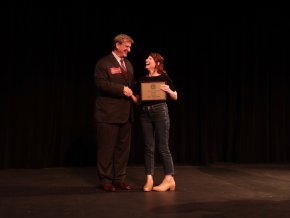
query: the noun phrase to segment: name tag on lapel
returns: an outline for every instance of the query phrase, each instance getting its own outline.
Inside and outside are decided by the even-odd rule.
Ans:
[[[113,74],[121,74],[122,72],[121,73],[121,68],[119,67],[111,67],[110,69],[110,73]]]

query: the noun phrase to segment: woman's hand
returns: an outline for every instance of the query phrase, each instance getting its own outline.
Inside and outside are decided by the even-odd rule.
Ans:
[[[176,91],[172,91],[169,86],[170,85],[161,85],[160,89],[166,92],[170,95],[171,99],[176,100],[177,100],[177,92]]]

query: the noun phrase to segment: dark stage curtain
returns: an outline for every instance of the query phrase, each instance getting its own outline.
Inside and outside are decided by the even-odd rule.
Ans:
[[[2,22],[4,63],[3,63],[1,95],[1,127],[0,168],[31,168],[69,166],[86,166],[95,164],[96,150],[93,116],[95,91],[93,73],[96,60],[111,51],[111,42],[114,35],[123,32],[132,36],[135,41],[129,57],[135,67],[136,78],[145,73],[144,61],[150,51],[155,51],[164,55],[168,72],[175,84],[179,95],[178,102],[168,102],[171,116],[171,131],[170,146],[175,163],[186,164],[208,164],[216,162],[255,163],[290,163],[289,122],[289,110],[290,96],[289,83],[290,19],[287,11],[282,9],[257,8],[252,10],[230,11],[220,13],[206,10],[180,11],[180,16],[173,16],[169,11],[154,18],[146,13],[134,12],[122,14],[122,26],[116,26],[116,20],[121,15],[116,12],[125,8],[116,8],[108,14],[103,8],[83,7],[50,9],[26,7],[22,8],[8,8],[3,11],[5,18]],[[138,111],[136,107],[136,118],[133,131],[130,164],[143,164],[143,149],[138,120]]]

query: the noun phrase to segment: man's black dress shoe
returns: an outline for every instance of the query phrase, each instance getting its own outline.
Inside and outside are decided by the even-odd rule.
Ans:
[[[111,192],[115,192],[116,190],[114,186],[110,183],[104,183],[106,184],[102,185],[102,188],[106,191]]]
[[[113,185],[117,188],[119,188],[123,190],[130,190],[131,188],[131,186],[123,182],[119,183]]]

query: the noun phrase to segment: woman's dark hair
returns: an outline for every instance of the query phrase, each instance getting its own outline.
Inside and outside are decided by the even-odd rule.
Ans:
[[[158,73],[161,74],[165,75],[168,73],[165,71],[164,64],[164,58],[162,57],[163,56],[157,53],[153,52],[148,56],[151,56],[154,60],[156,64],[156,68]]]

